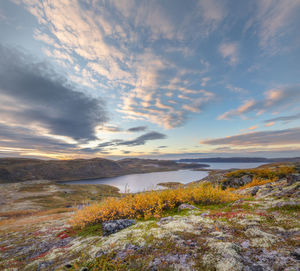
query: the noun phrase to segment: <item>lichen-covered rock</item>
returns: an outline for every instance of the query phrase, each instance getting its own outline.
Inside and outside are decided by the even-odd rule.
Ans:
[[[279,238],[272,234],[264,232],[258,228],[257,227],[254,227],[250,228],[245,231],[245,235],[249,238],[250,238],[251,244],[253,247],[267,248],[270,247],[279,240]]]
[[[254,196],[256,195],[259,190],[259,188],[257,185],[256,188],[255,186],[251,192],[251,195]]]
[[[291,255],[297,259],[299,262],[300,260],[300,247],[298,248],[296,248],[293,252],[292,250]]]
[[[284,202],[280,202],[275,205],[275,206],[279,208],[284,207],[289,207],[296,206],[300,204],[300,202],[292,201],[282,201]]]
[[[178,211],[185,210],[196,210],[199,209],[195,206],[188,204],[182,204],[178,207]]]
[[[210,252],[203,256],[203,266],[209,270],[224,271],[230,271],[234,270],[236,271],[240,271],[244,270],[244,266],[242,262],[242,258],[240,254],[241,247],[233,243],[227,242],[210,242],[209,244]]]
[[[102,231],[104,236],[106,236],[117,232],[131,226],[135,223],[135,220],[131,219],[122,219],[118,220],[113,220],[105,222],[102,225]]]
[[[229,178],[222,182],[222,188],[224,189],[228,187],[237,188],[245,185],[251,182],[252,181],[252,177],[248,175],[245,175],[239,178]]]
[[[291,185],[298,181],[300,181],[300,173],[294,173],[296,174],[291,174],[287,176],[287,181],[288,185]]]

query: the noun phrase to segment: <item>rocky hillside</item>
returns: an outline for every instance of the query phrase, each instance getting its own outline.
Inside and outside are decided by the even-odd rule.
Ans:
[[[166,161],[150,159],[124,159],[117,161],[99,158],[91,159],[59,160],[19,159],[21,158],[0,158],[0,183],[18,182],[32,180],[54,180],[56,181],[100,178],[118,176],[133,173],[138,173],[174,170],[186,168],[200,167],[203,165],[183,164],[178,164],[172,161]]]
[[[172,212],[166,213],[162,217],[144,221],[128,220],[109,221],[100,225],[93,225],[82,230],[70,228],[69,220],[73,215],[72,210],[59,213],[37,213],[33,216],[24,216],[0,220],[0,270],[7,270],[129,270],[165,270],[250,271],[277,271],[281,270],[290,271],[300,269],[300,199],[300,173],[294,173],[266,184],[235,190],[243,198],[231,203],[223,204],[192,206],[185,203]],[[8,184],[4,185],[7,194],[19,187],[19,191],[25,191],[32,196],[32,191],[23,184]],[[58,184],[51,184],[52,190],[61,189]],[[67,186],[62,186],[65,191]]]

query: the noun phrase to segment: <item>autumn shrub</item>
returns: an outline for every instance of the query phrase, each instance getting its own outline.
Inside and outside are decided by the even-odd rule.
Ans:
[[[244,189],[256,186],[258,186],[268,183],[274,182],[277,179],[263,179],[255,177],[254,177],[250,183],[246,184],[243,186],[239,187],[239,189]]]
[[[99,203],[88,206],[83,209],[76,212],[72,220],[73,226],[78,226],[82,228],[89,225],[109,220],[129,218],[146,219],[153,217],[160,217],[163,212],[166,211],[171,210],[183,203],[198,204],[210,204],[228,202],[238,199],[240,197],[235,193],[227,190],[223,190],[218,186],[213,186],[210,184],[197,184],[179,188],[166,190],[152,191],[135,194],[129,194],[121,198],[108,198]]]
[[[259,179],[272,179],[272,180],[284,177],[288,175],[289,174],[296,172],[295,168],[292,166],[279,166],[275,167],[258,168],[254,169],[245,169],[237,170],[227,173],[226,176],[228,178],[239,178],[245,175],[249,175],[253,177],[255,177]]]

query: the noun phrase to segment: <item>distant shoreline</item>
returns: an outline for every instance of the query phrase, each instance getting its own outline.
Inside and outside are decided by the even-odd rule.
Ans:
[[[174,160],[175,162],[186,163],[200,163],[198,162],[205,163],[265,163],[284,162],[300,162],[300,157],[286,158],[275,158],[249,157],[233,157],[225,158],[219,157],[216,157],[212,158],[190,158]]]

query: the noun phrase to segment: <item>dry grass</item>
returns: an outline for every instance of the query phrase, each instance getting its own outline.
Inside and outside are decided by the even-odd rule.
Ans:
[[[108,198],[101,202],[84,208],[76,213],[72,220],[72,224],[82,228],[88,225],[109,220],[128,218],[142,218],[147,219],[153,217],[160,217],[163,212],[169,210],[173,209],[182,203],[201,204],[210,204],[228,202],[238,199],[240,196],[233,192],[226,190],[222,190],[219,186],[214,187],[209,184],[198,184],[182,188],[159,191],[152,191],[131,195],[127,195],[122,198]]]
[[[20,225],[25,226],[32,223],[38,223],[42,221],[47,221],[51,219],[60,218],[62,213],[64,217],[64,213],[68,213],[76,210],[73,208],[57,208],[55,209],[38,211],[30,210],[27,211],[25,210],[6,212],[0,213],[1,217],[6,217],[6,219],[0,220],[0,227],[5,226],[13,225],[15,226]]]

